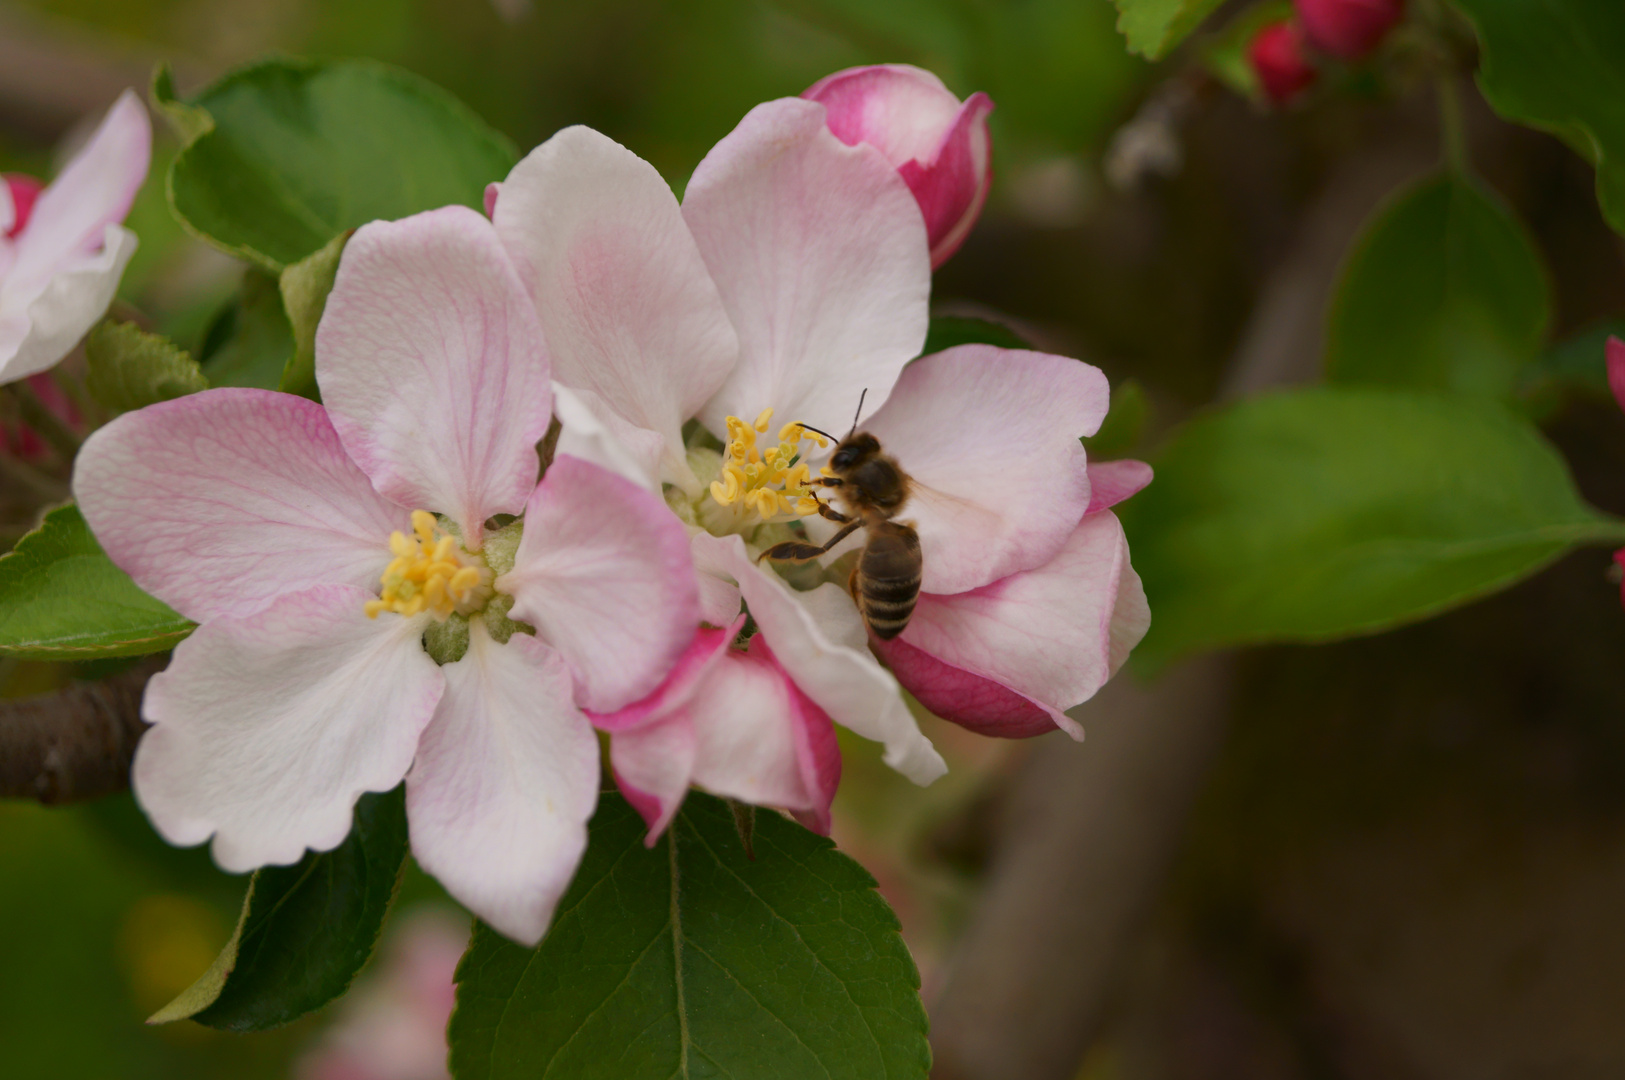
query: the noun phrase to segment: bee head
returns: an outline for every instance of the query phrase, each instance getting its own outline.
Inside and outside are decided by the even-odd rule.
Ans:
[[[850,434],[839,444],[831,458],[830,466],[837,471],[846,471],[854,468],[880,451],[880,444],[874,436],[866,432]]]

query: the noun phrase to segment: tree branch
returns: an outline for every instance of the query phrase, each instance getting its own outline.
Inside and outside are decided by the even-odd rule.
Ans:
[[[135,667],[98,682],[78,683],[54,693],[0,701],[0,798],[24,798],[50,805],[86,800],[121,791],[128,786],[130,765],[138,741],[147,726],[140,716],[141,699],[148,679],[167,662],[165,657],[147,658]]]

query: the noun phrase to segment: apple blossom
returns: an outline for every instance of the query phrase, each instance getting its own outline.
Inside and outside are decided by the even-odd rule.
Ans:
[[[872,658],[860,616],[846,591],[815,566],[789,572],[807,591],[794,590],[756,559],[773,543],[795,536],[792,523],[816,536],[832,530],[817,514],[815,466],[831,447],[805,424],[841,431],[865,392],[873,412],[865,423],[915,480],[903,517],[919,532],[926,594],[970,593],[1061,559],[1091,505],[1091,483],[1080,435],[1093,434],[1107,410],[1108,388],[1099,369],[1057,356],[968,345],[916,361],[928,324],[930,268],[924,223],[905,184],[875,148],[833,138],[819,103],[789,98],[758,106],[696,168],[681,207],[655,169],[601,134],[569,128],[536,149],[510,173],[494,200],[493,221],[538,308],[553,361],[561,450],[582,455],[662,493],[692,533],[704,628],[660,691],[627,709],[593,716],[612,736],[612,761],[623,788],[658,834],[691,781],[721,794],[782,806],[824,826],[838,771],[831,721],[886,743],[886,761],[920,783],[936,778],[944,767],[903,708],[895,679]],[[1087,603],[1109,609],[1138,584],[1121,566],[1115,574],[1067,578],[1073,585],[1110,592]],[[1053,648],[1089,658],[1107,629],[1077,624]],[[736,648],[741,597],[758,631],[746,650]],[[691,419],[723,444],[682,438]],[[1019,654],[1033,646],[1008,635],[989,644]],[[1032,691],[1044,701],[1068,695],[1084,678],[1056,691]]]
[[[961,103],[934,73],[909,65],[888,64],[851,68],[825,77],[800,95],[826,106],[826,121],[831,131],[847,145],[867,144],[877,148],[906,181],[926,219],[933,268],[941,265],[958,250],[979,216],[991,185],[991,143],[986,120],[994,105],[986,94],[978,91]]]
[[[9,176],[0,187],[0,384],[14,382],[47,369],[65,357],[106,310],[137,243],[135,235],[120,225],[149,169],[151,133],[146,111],[131,91],[122,93],[88,142],[48,186]]]
[[[1404,0],[1292,0],[1308,42],[1321,51],[1348,60],[1357,60],[1369,55],[1404,14]]]
[[[290,862],[343,841],[357,796],[404,782],[413,854],[462,903],[515,940],[538,941],[583,851],[599,780],[597,739],[581,709],[615,710],[652,692],[688,643],[699,616],[686,534],[658,498],[623,479],[571,456],[557,456],[538,485],[536,446],[550,423],[549,365],[536,315],[489,223],[474,211],[452,207],[361,228],[348,243],[316,337],[316,373],[325,404],[252,388],[209,390],[122,416],[86,441],[73,483],[84,514],[112,559],[143,587],[201,625],[149,685],[143,712],[151,723],[132,766],[135,793],[163,836],[182,846],[213,838],[214,858],[229,871]]]
[[[1303,27],[1294,20],[1278,20],[1259,29],[1247,49],[1247,60],[1259,80],[1265,95],[1272,103],[1280,105],[1288,104],[1300,97],[1317,79],[1318,73],[1306,54]]]

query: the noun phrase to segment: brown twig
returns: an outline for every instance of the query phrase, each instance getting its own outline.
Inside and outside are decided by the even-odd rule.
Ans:
[[[78,683],[54,693],[0,701],[0,798],[27,798],[51,805],[91,799],[120,791],[128,786],[130,766],[137,743],[146,726],[140,716],[141,699],[148,678],[166,663],[162,657],[145,660],[135,667],[98,682]]]

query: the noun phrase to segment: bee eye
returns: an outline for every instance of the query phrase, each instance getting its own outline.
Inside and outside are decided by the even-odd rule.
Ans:
[[[851,448],[843,448],[833,455],[832,461],[832,465],[837,468],[842,468],[850,466],[853,462],[857,455],[855,450]]]

